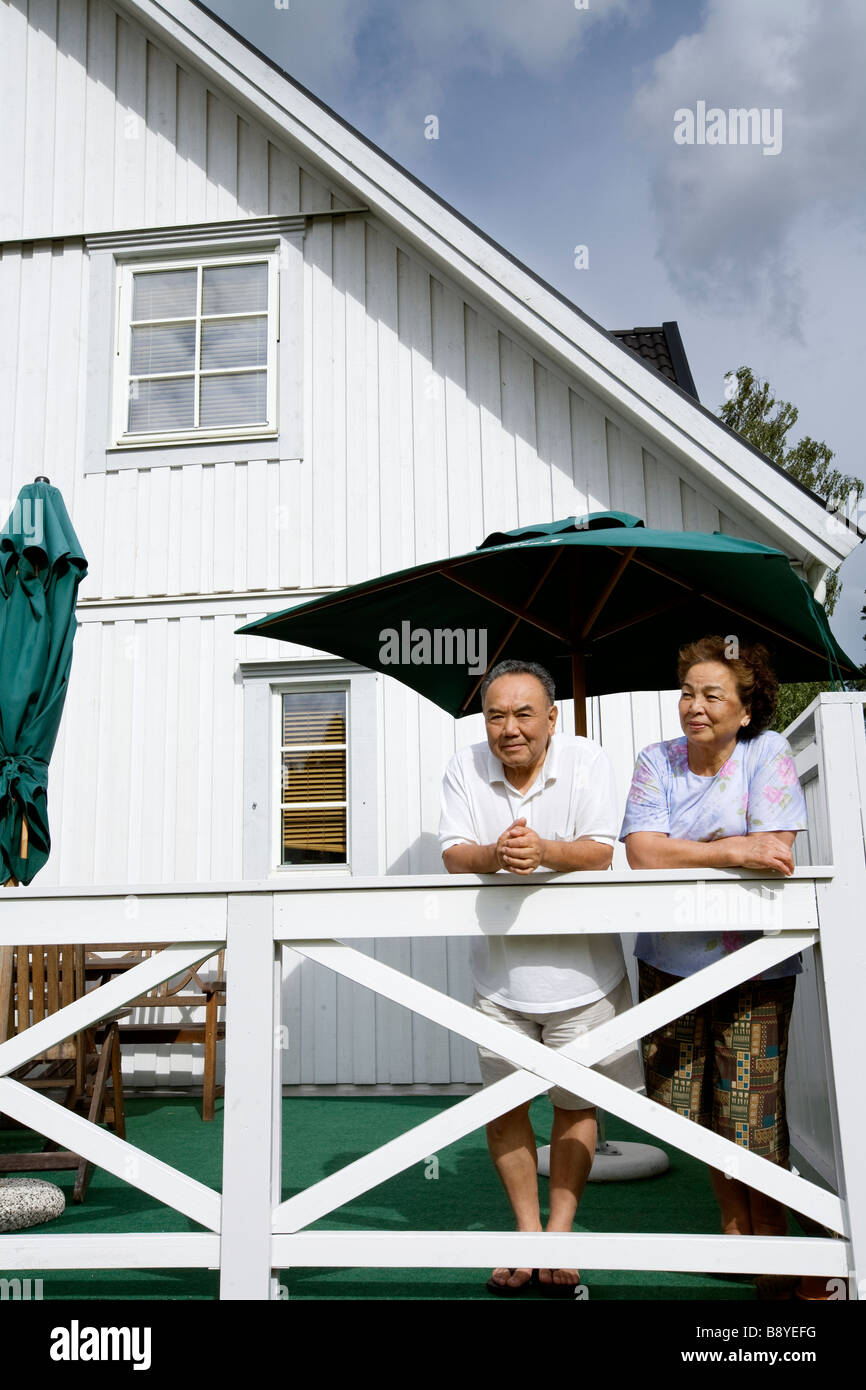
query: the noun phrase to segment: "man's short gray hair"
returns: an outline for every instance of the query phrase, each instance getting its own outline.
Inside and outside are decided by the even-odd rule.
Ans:
[[[481,685],[480,692],[482,707],[484,706],[488,690],[491,684],[501,676],[510,675],[528,674],[536,678],[544,688],[550,707],[555,703],[555,689],[553,679],[547,669],[537,663],[514,660],[506,660],[499,663],[489,671]]]

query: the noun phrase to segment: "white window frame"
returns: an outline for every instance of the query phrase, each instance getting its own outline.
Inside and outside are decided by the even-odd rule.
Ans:
[[[229,222],[95,234],[84,237],[89,267],[86,318],[87,348],[86,396],[84,410],[84,472],[88,474],[120,470],[270,459],[301,459],[304,453],[303,386],[305,339],[304,284],[304,232],[307,218],[301,214]],[[124,281],[132,270],[214,262],[272,259],[279,270],[273,300],[277,341],[273,378],[268,387],[275,392],[267,426],[237,426],[218,431],[168,432],[161,435],[125,434],[125,399],[128,377],[120,374],[121,363],[128,365],[129,320],[122,329],[120,297]]]
[[[276,437],[278,416],[277,359],[279,336],[279,256],[276,250],[234,254],[194,255],[120,263],[118,267],[118,323],[114,364],[114,401],[112,446],[119,447],[214,441],[238,438]],[[268,268],[268,317],[266,373],[267,420],[262,423],[244,423],[211,428],[198,426],[152,432],[127,430],[130,387],[131,331],[134,276],[142,273],[196,268],[198,272],[196,315],[196,358],[193,373],[196,399],[200,380],[201,279],[204,269],[241,264],[266,264]],[[173,376],[190,374],[173,372],[165,375]]]
[[[380,786],[382,775],[378,757],[382,677],[378,674],[348,662],[324,660],[278,663],[240,662],[240,675],[244,690],[243,877],[261,880],[295,874],[373,875],[382,872],[379,850],[382,839],[379,822]],[[281,864],[281,698],[283,693],[315,691],[341,689],[347,694],[347,863]]]
[[[351,867],[353,782],[351,760],[352,728],[352,695],[350,682],[338,679],[333,681],[290,681],[283,684],[272,684],[271,691],[274,707],[272,722],[274,741],[272,752],[274,772],[274,802],[272,810],[272,827],[271,862],[276,873],[324,870],[330,872],[349,872]],[[346,774],[346,860],[341,862],[296,864],[282,864],[282,752],[282,698],[285,693],[341,692],[346,696],[345,730]]]

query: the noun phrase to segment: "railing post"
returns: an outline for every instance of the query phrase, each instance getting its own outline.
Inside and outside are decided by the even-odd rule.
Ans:
[[[835,1096],[831,1096],[840,1196],[848,1218],[852,1255],[851,1297],[866,1297],[866,1187],[862,1158],[866,1143],[866,1120],[862,1100],[862,1053],[864,988],[866,984],[866,936],[863,931],[863,907],[866,902],[866,848],[862,810],[866,796],[866,745],[862,702],[837,696],[823,697],[816,713],[816,731],[824,783],[834,878],[817,886],[824,999],[826,1003],[826,1033],[829,1038]]]
[[[221,1232],[220,1299],[265,1300],[271,1299],[272,1212],[280,1190],[280,1121],[277,1031],[279,1020],[279,970],[273,935],[273,899],[270,893],[228,895],[226,975],[227,983],[222,1227]]]

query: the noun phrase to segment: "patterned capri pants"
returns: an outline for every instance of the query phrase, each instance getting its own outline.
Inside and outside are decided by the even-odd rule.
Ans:
[[[648,1097],[785,1168],[789,1162],[789,1139],[785,1113],[784,1074],[796,977],[792,975],[772,980],[751,979],[647,1036],[641,1041]],[[639,961],[639,997],[641,1001],[676,983],[679,978]]]

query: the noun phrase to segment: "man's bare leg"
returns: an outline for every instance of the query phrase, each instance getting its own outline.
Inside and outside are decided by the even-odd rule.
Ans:
[[[534,1134],[529,1119],[529,1101],[492,1121],[486,1127],[488,1148],[512,1209],[517,1231],[541,1231],[537,1173],[537,1152]],[[509,1268],[499,1267],[492,1272],[494,1282],[516,1288],[528,1283],[532,1272],[530,1268],[518,1268],[512,1272]]]
[[[551,1135],[549,1193],[550,1203],[547,1231],[570,1232],[580,1197],[584,1190],[591,1168],[597,1140],[597,1118],[595,1109],[567,1110],[554,1106],[554,1118]],[[539,1269],[540,1283],[577,1284],[581,1281],[579,1272],[574,1269]]]

